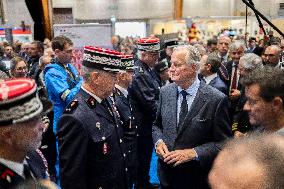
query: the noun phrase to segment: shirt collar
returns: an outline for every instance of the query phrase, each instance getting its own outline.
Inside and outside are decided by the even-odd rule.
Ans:
[[[213,73],[215,74],[212,74],[206,77],[204,77],[204,79],[206,82],[206,84],[208,84],[214,79],[217,77],[217,73]]]
[[[185,90],[188,94],[192,96],[196,94],[200,85],[200,82],[198,78],[196,78],[192,85],[190,85],[188,89]],[[178,87],[178,92],[180,93],[183,89],[179,86]]]
[[[225,56],[221,56],[218,52],[218,57],[220,58],[224,58],[222,59],[227,61],[228,57],[228,52]]]
[[[12,170],[19,175],[23,177],[24,177],[24,162],[22,163],[20,163],[12,161],[6,159],[0,158],[0,162]]]
[[[116,84],[115,83],[115,87],[122,92],[125,97],[129,96],[128,95],[128,91],[124,88]]]
[[[83,91],[84,91],[91,96],[97,101],[100,103],[102,102],[102,99],[97,96],[94,94],[90,92],[82,86],[81,87]]]

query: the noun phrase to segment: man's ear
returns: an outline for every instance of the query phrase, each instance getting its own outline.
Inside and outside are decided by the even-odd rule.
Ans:
[[[281,111],[279,110],[283,109],[283,102],[282,98],[281,98],[278,96],[274,98],[273,101],[273,109],[277,111]]]
[[[59,49],[55,49],[54,51],[55,55],[59,54],[61,51]]]
[[[206,70],[210,72],[211,72],[211,69],[212,65],[210,64],[206,64]]]
[[[94,71],[90,73],[91,80],[97,80],[99,77],[99,73],[96,71]]]

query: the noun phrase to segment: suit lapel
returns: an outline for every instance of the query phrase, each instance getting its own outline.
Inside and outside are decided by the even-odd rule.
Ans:
[[[167,111],[169,111],[168,115],[172,115],[172,118],[168,120],[172,121],[172,124],[176,129],[177,132],[177,101],[178,93],[177,86],[175,83],[171,89],[168,94],[166,94],[168,98],[165,98],[168,100],[169,106],[166,107],[173,107],[168,109],[170,110]]]
[[[208,85],[212,85],[216,84],[217,80],[217,77],[216,77],[208,83],[210,84]]]
[[[191,127],[190,126],[189,124],[193,117],[194,118],[199,112],[199,111],[203,106],[207,100],[206,95],[206,91],[203,90],[206,84],[205,84],[201,82],[200,85],[200,86],[193,102],[190,109],[187,114],[183,122],[178,130],[178,137],[187,127]]]
[[[115,121],[112,115],[111,114],[110,110],[102,105],[102,104],[97,102],[97,103],[96,107],[97,106],[95,110],[97,114],[101,116],[114,123]]]

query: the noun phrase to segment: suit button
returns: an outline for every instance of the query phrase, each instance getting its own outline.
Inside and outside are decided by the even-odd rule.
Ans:
[[[124,152],[123,156],[126,157],[126,154]]]
[[[105,140],[107,138],[103,137],[102,136],[102,140]]]
[[[119,125],[115,125],[118,127],[119,127]]]
[[[126,173],[128,170],[128,168],[125,168]]]
[[[119,140],[121,144],[123,141],[122,139]]]

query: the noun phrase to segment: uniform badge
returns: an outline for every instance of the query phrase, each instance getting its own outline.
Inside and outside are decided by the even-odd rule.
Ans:
[[[94,99],[91,95],[87,101],[88,106],[92,109],[94,109],[96,106],[96,102],[95,97]]]
[[[1,178],[6,180],[7,182],[11,183],[11,177],[14,177],[14,174],[11,170],[7,169],[1,174]]]
[[[72,101],[67,107],[64,112],[65,113],[72,113],[78,106],[78,100],[76,99]]]
[[[139,73],[144,73],[144,71],[140,66]]]
[[[105,143],[103,145],[103,153],[104,155],[108,153],[108,145],[109,144]]]
[[[101,125],[100,122],[97,122],[96,124],[96,128],[98,128],[100,130]]]

